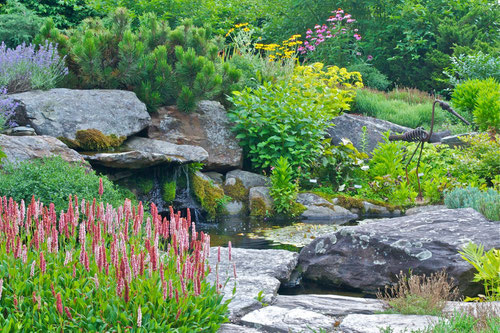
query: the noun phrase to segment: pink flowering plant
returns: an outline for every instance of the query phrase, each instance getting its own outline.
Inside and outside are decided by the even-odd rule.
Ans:
[[[19,202],[3,197],[0,202],[0,326],[9,331],[89,331],[112,332],[128,331],[133,332],[171,331],[182,332],[216,332],[222,322],[226,321],[227,304],[217,290],[221,286],[215,286],[205,281],[209,271],[208,258],[210,247],[210,236],[197,232],[188,212],[187,218],[182,218],[171,210],[169,219],[161,217],[152,203],[150,215],[144,212],[143,205],[133,206],[128,198],[118,209],[97,200],[89,201],[75,197],[70,198],[67,210],[57,214],[53,204],[45,205],[33,197],[30,203]]]
[[[314,28],[306,30],[305,40],[302,45],[298,48],[299,53],[305,57],[305,59],[314,62],[322,62],[328,65],[346,66],[355,62],[361,54],[359,43],[362,37],[358,30],[354,25],[356,21],[351,15],[340,8],[331,12],[333,15],[328,18],[325,23],[315,25]]]

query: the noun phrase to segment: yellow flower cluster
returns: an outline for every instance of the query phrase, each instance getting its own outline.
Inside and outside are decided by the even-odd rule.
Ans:
[[[295,46],[302,44],[302,41],[296,40],[302,36],[300,35],[294,35],[287,40],[286,40],[281,44],[265,44],[259,43],[255,44],[255,49],[265,51],[271,53],[268,55],[269,61],[289,59],[293,58],[296,53]]]
[[[237,24],[227,32],[225,36],[227,37],[237,29],[243,28],[243,31],[247,32],[250,31],[249,27],[249,23],[239,23],[241,24]]]

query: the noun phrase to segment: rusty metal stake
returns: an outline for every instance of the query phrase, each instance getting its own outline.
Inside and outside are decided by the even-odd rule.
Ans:
[[[447,111],[458,118],[463,122],[468,125],[470,125],[470,123],[460,115],[452,109],[450,105],[443,101],[436,99],[433,104],[430,131],[427,133],[422,126],[415,129],[411,130],[400,135],[389,135],[389,141],[394,141],[417,142],[417,146],[414,151],[410,158],[406,164],[405,169],[407,184],[409,184],[408,167],[416,153],[420,147],[420,151],[417,163],[416,169],[418,188],[418,195],[417,200],[423,200],[419,178],[419,174],[418,170],[425,142],[429,142],[430,139],[433,133],[434,122],[435,112],[435,107],[438,103],[442,109]]]

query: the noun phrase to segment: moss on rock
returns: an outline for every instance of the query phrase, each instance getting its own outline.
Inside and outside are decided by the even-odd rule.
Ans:
[[[225,195],[223,190],[219,187],[213,185],[210,181],[203,178],[204,177],[197,172],[191,175],[191,181],[194,195],[200,204],[203,209],[207,212],[209,218],[212,219],[216,218],[221,212],[220,209],[221,205],[219,203],[224,200]]]
[[[73,149],[87,151],[98,151],[111,150],[118,147],[122,145],[126,138],[125,136],[118,137],[114,134],[108,135],[103,134],[102,132],[96,129],[89,129],[85,130],[80,130],[76,132],[76,136],[75,140],[70,139],[62,137],[58,138],[69,147]]]
[[[251,200],[250,205],[250,214],[251,216],[262,217],[270,215],[274,215],[272,209],[266,205],[265,201],[261,198],[255,198]]]
[[[223,185],[224,193],[229,196],[234,200],[242,202],[246,202],[248,200],[249,190],[246,189],[241,180],[242,179],[234,178],[235,180],[235,184],[233,185]]]
[[[176,183],[175,179],[170,181],[166,181],[163,183],[162,190],[162,198],[165,203],[170,204],[175,200],[176,194]]]

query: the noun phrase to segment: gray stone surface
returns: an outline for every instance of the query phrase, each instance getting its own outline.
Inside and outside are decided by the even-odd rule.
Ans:
[[[379,312],[384,311],[384,303],[376,299],[363,298],[334,295],[326,295],[307,294],[303,295],[278,295],[275,302],[273,305],[284,308],[292,309],[293,308],[301,308],[334,317],[343,316],[355,313],[360,314],[373,314]]]
[[[234,324],[222,324],[219,330],[218,329],[218,333],[258,333],[261,331],[256,330],[256,329]]]
[[[249,189],[253,187],[268,186],[270,185],[270,181],[268,177],[254,173],[237,169],[230,171],[226,174],[226,185],[235,185],[234,179],[239,179],[242,183],[245,188]]]
[[[358,215],[340,206],[336,205],[320,196],[313,193],[299,193],[296,200],[299,203],[303,205],[307,208],[301,215],[302,219],[312,220],[331,221],[340,224],[345,223],[358,218]]]
[[[223,180],[224,176],[223,174],[216,172],[212,171],[210,172],[204,172],[204,174],[215,182],[216,184],[221,185],[223,184]]]
[[[251,326],[258,328],[266,332],[284,332],[288,333],[299,332],[316,332],[322,330],[329,332],[333,331],[336,320],[333,318],[311,311],[300,308],[289,309],[276,306],[268,306],[252,312],[242,317],[241,321],[244,325]]]
[[[393,314],[380,314],[376,315],[352,314],[343,319],[339,327],[339,331],[346,333],[380,333],[381,330],[390,326],[392,328],[391,333],[401,333],[405,332],[408,333],[414,330],[422,330],[438,322],[439,318],[432,316],[405,315]]]
[[[228,215],[232,216],[236,216],[244,214],[246,210],[245,207],[244,203],[243,203],[239,201],[234,201],[234,200],[225,204],[224,207]]]
[[[237,141],[234,134],[231,131],[231,127],[224,108],[219,102],[211,101],[202,101],[198,103],[197,110],[191,113],[180,112],[175,106],[158,109],[157,113],[152,116],[152,124],[147,131],[150,138],[166,141],[177,144],[199,146],[203,148],[208,152],[209,156],[205,162],[205,169],[210,170],[225,171],[229,169],[237,168],[241,167],[242,159],[242,150]]]
[[[87,164],[83,158],[75,151],[69,148],[63,143],[54,137],[46,136],[9,136],[0,134],[0,146],[7,156],[7,161],[14,162],[20,162],[26,160],[40,159],[41,158],[55,156],[59,156],[66,161],[71,162]]]
[[[365,116],[349,114],[343,114],[332,121],[335,126],[329,128],[328,132],[331,138],[333,144],[339,144],[342,138],[348,138],[359,151],[361,148],[362,128],[366,125],[367,130],[366,138],[367,142],[366,153],[371,152],[376,146],[378,142],[383,142],[383,137],[382,133],[389,131],[393,134],[402,133],[411,129],[387,121]]]
[[[410,216],[410,215],[414,215],[420,213],[433,211],[442,209],[446,209],[446,206],[444,205],[426,205],[428,206],[423,206],[413,207],[407,210],[406,209],[405,215]]]
[[[29,125],[34,128],[37,134],[57,137],[61,136],[74,139],[77,130],[96,129],[107,135],[112,134],[119,136],[130,136],[144,129],[152,122],[145,105],[141,102],[133,92],[117,90],[86,90],[52,89],[47,91],[32,91],[10,95],[20,105],[16,111],[16,122],[21,125]]]
[[[287,281],[296,265],[298,254],[293,252],[282,250],[259,250],[253,249],[233,248],[231,252],[231,262],[229,258],[228,248],[221,248],[221,261],[218,265],[219,279],[219,284],[228,283],[223,287],[224,299],[232,298],[233,299],[229,305],[230,317],[231,321],[236,321],[244,315],[263,306],[262,302],[270,304],[274,301],[281,282]],[[209,262],[212,270],[208,277],[208,281],[214,283],[216,280],[216,271],[218,256],[218,248],[211,248],[210,253]],[[236,266],[236,271],[237,279],[234,278],[234,269],[233,262]],[[233,289],[236,285],[236,292],[233,297]],[[261,300],[258,300],[260,294]]]
[[[209,155],[203,148],[194,146],[184,145],[178,145],[163,141],[139,137],[132,137],[125,142],[124,147],[129,150],[125,152],[107,153],[83,154],[84,158],[90,162],[112,168],[139,169],[169,163],[178,163],[180,164],[204,161]]]
[[[447,136],[441,139],[441,143],[443,144],[447,144],[449,146],[453,148],[456,147],[461,147],[466,146],[466,143],[464,142],[460,139],[461,137],[470,135],[473,136],[477,134],[476,132],[470,132],[472,133],[467,133]]]
[[[482,291],[482,286],[471,282],[474,272],[473,267],[461,258],[458,251],[470,241],[483,244],[485,249],[500,248],[500,230],[498,222],[491,222],[470,207],[463,209],[445,209],[389,219],[364,220],[357,226],[344,227],[340,231],[316,239],[302,250],[299,257],[299,264],[305,279],[312,280],[327,286],[346,286],[373,293],[394,281],[395,275],[410,270],[415,274],[429,274],[445,269],[458,283],[460,289],[467,295],[474,295]]]
[[[251,212],[253,208],[257,203],[258,206],[258,202],[264,202],[266,211],[272,211],[274,205],[272,197],[270,196],[270,192],[268,187],[259,186],[257,187],[252,187],[249,192],[249,204]]]

